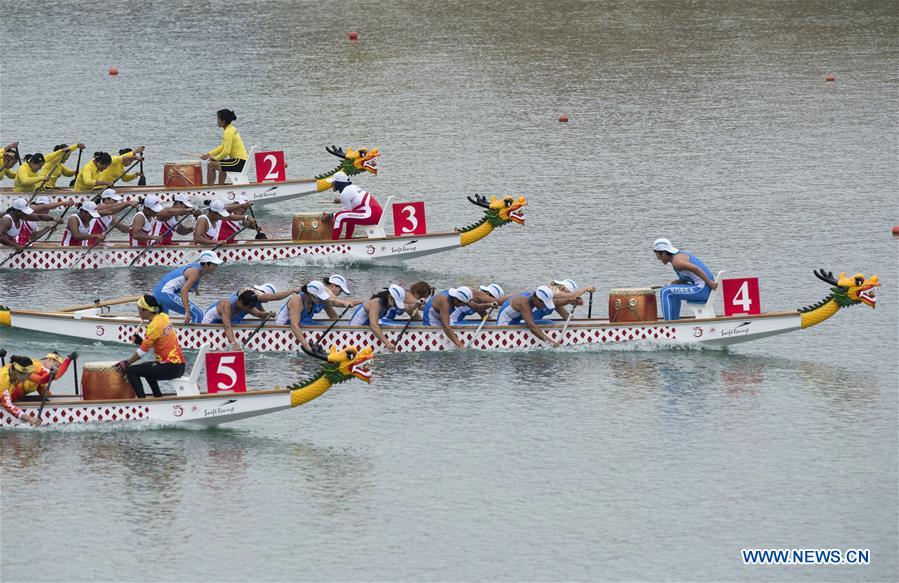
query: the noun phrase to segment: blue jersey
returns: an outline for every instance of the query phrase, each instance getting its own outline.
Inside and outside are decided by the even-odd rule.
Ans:
[[[517,296],[512,296],[501,305],[497,316],[497,325],[519,325],[523,323],[521,315],[518,311],[511,307],[511,300]],[[538,322],[553,312],[555,309],[546,308],[538,309],[533,307],[531,311],[534,321]],[[530,297],[533,292],[523,292],[516,295],[519,297]]]
[[[422,324],[427,326],[434,325],[440,325],[439,314],[434,310],[432,311],[433,300],[439,296],[449,297],[449,292],[448,291],[442,291],[429,297],[424,307],[422,315]]]
[[[196,290],[202,277],[203,273],[200,262],[196,262],[178,268],[168,273],[153,287],[153,296],[163,293],[172,293],[179,294],[182,290],[185,280],[185,271],[192,268],[196,268],[200,272],[200,277],[191,289],[191,291]]]
[[[231,318],[230,323],[235,324],[240,323],[246,316],[248,312],[239,311],[237,308],[238,294],[235,292],[228,298],[231,304]],[[217,307],[219,302],[214,302],[206,311],[203,316],[202,323],[211,324],[218,324],[223,323],[221,316],[218,312]]]
[[[697,275],[691,271],[674,269],[679,279],[690,285],[694,285],[705,286],[705,282]],[[714,276],[706,265],[700,260],[688,251],[679,251],[678,254],[685,254],[692,264],[700,268],[710,280],[714,280]]]

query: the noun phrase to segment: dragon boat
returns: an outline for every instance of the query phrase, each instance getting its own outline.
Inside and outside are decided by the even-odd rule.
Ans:
[[[842,308],[858,304],[876,307],[876,287],[880,286],[877,275],[867,279],[863,274],[834,277],[831,272],[815,271],[817,278],[833,286],[829,295],[814,305],[796,310],[745,316],[695,318],[687,317],[674,321],[613,323],[606,319],[572,319],[539,326],[548,336],[565,347],[583,347],[594,349],[626,346],[647,347],[695,347],[716,349],[814,326],[829,318]],[[143,324],[137,317],[111,314],[110,305],[137,301],[137,296],[94,306],[78,306],[54,312],[7,309],[0,311],[0,324],[15,328],[96,341],[129,344],[136,333],[142,333]],[[466,325],[453,328],[467,348],[482,351],[521,351],[546,348],[545,344],[524,326],[485,325],[481,328]],[[301,348],[288,326],[267,325],[258,330],[255,322],[233,326],[236,339],[244,344],[244,350],[254,352],[295,352]],[[388,336],[396,345],[397,352],[438,352],[456,349],[440,327],[411,323],[403,332],[402,327],[386,328]],[[215,350],[225,349],[229,344],[222,325],[174,324],[183,348],[196,350],[206,345]],[[373,346],[376,352],[385,352],[385,348],[368,327],[346,325],[341,322],[327,332],[327,341],[342,344]],[[327,321],[320,325],[304,326],[308,339],[318,338],[325,332]]]
[[[370,362],[373,357],[371,347],[359,350],[351,346],[339,350],[333,345],[327,355],[322,352],[311,354],[324,361],[320,371],[311,378],[283,388],[234,392],[201,393],[197,382],[203,367],[203,351],[198,357],[190,375],[174,381],[176,391],[174,395],[157,398],[85,400],[80,394],[53,394],[42,407],[40,401],[30,400],[15,402],[17,407],[28,413],[40,413],[41,427],[77,424],[101,424],[113,422],[129,425],[155,424],[161,426],[188,426],[204,428],[297,407],[319,397],[335,385],[354,378],[370,383],[371,379]],[[0,409],[0,429],[27,428],[32,426],[26,421],[17,419],[4,409]]]
[[[149,194],[154,194],[164,203],[173,202],[175,195],[184,194],[188,196],[198,205],[211,200],[235,201],[240,196],[255,203],[256,207],[285,201],[322,192],[331,188],[327,178],[339,171],[344,171],[349,177],[366,172],[377,175],[379,149],[344,149],[336,146],[331,146],[325,149],[342,160],[336,168],[307,179],[291,179],[279,182],[248,182],[243,172],[230,184],[167,187],[163,185],[129,186],[116,186],[116,191],[126,201],[139,200]],[[37,192],[55,202],[72,199],[79,203],[95,197],[100,191],[78,192],[67,189],[54,189]],[[9,187],[0,189],[3,207],[9,206],[14,198],[30,194],[15,192]]]
[[[304,242],[282,239],[241,240],[212,247],[191,242],[177,242],[173,244],[147,247],[134,247],[124,243],[110,243],[96,246],[88,253],[84,247],[66,247],[56,243],[36,243],[19,252],[10,247],[0,247],[0,269],[12,270],[90,269],[123,267],[176,266],[192,262],[202,250],[213,248],[226,263],[255,263],[260,262],[313,264],[362,263],[390,264],[470,245],[488,236],[494,229],[510,223],[524,224],[523,210],[527,203],[524,197],[514,198],[510,196],[488,200],[484,196],[476,195],[468,200],[485,209],[482,218],[472,225],[451,231],[407,236],[386,236],[382,227],[371,230],[378,234],[373,236],[315,242]],[[386,211],[382,216],[382,222],[387,215]]]

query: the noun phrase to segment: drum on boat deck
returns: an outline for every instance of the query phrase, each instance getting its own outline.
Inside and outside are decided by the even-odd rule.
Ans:
[[[618,288],[609,290],[609,319],[610,323],[621,322],[638,322],[657,321],[658,317],[656,297],[656,290],[649,288]]]
[[[332,240],[333,219],[329,216],[323,220],[323,213],[300,213],[294,215],[292,226],[292,239],[295,241],[328,241]]]
[[[84,364],[81,380],[84,400],[125,399],[135,399],[136,395],[126,376],[115,368],[117,363],[112,361],[104,361],[100,362],[88,362]]]
[[[202,170],[200,161],[177,161],[164,163],[164,177],[163,182],[165,187],[190,186],[200,186],[203,184],[202,177]]]

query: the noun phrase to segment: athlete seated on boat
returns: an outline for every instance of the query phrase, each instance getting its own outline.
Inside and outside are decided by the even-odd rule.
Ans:
[[[332,184],[332,189],[340,194],[332,202],[342,205],[342,209],[333,214],[332,240],[336,240],[340,238],[341,231],[345,225],[345,238],[351,239],[356,225],[376,225],[380,220],[383,210],[373,196],[352,183],[346,174],[341,171],[334,174],[329,180]]]
[[[172,244],[174,235],[189,235],[193,233],[194,226],[186,223],[186,219],[182,220],[185,214],[192,214],[197,218],[201,213],[191,202],[189,196],[183,193],[179,193],[174,196],[172,205],[156,215],[152,235],[160,237],[158,244],[167,245]]]
[[[452,327],[458,325],[465,315],[477,313],[485,314],[496,305],[493,301],[483,304],[474,301],[472,290],[466,286],[461,286],[436,293],[427,300],[422,313],[422,324],[428,326],[441,326],[446,336],[459,348],[465,348],[464,344],[458,337]]]
[[[255,289],[246,289],[234,293],[228,298],[215,302],[205,312],[202,320],[202,324],[223,324],[226,336],[234,349],[240,350],[241,346],[235,338],[232,325],[241,323],[248,314],[261,319],[270,319],[275,317],[275,313],[264,310],[260,295]],[[282,294],[279,299],[287,296]]]
[[[2,157],[2,167],[0,167],[0,179],[6,177],[14,180],[16,176],[16,171],[12,169],[19,162],[18,147],[18,142],[13,142],[1,148],[0,149],[0,157]]]
[[[195,295],[199,295],[199,284],[202,277],[211,273],[224,261],[213,251],[207,250],[200,253],[196,261],[176,269],[166,274],[154,287],[152,293],[164,313],[172,312],[184,315],[183,324],[198,323],[202,321],[204,313],[202,309],[189,301],[189,292],[193,291]]]
[[[129,228],[120,221],[113,222],[113,215],[116,215],[125,209],[138,206],[137,201],[123,202],[122,196],[118,195],[114,189],[110,188],[105,188],[100,195],[100,201],[97,205],[97,212],[102,216],[92,222],[91,231],[94,234],[100,234],[107,233],[115,223],[115,229],[123,233],[129,233]]]
[[[61,151],[63,152],[58,165],[52,163],[48,160],[41,170],[41,175],[47,179],[41,188],[45,190],[58,188],[56,183],[60,176],[73,177],[77,174],[75,171],[64,164],[70,157],[72,153],[69,145],[65,144],[57,144],[52,151],[56,152]]]
[[[14,404],[15,400],[20,399],[24,392],[25,385],[35,371],[32,359],[28,357],[15,355],[10,357],[10,364],[0,368],[0,404],[7,412],[18,420],[27,422],[34,426],[40,425],[41,421],[36,414],[23,411]]]
[[[105,182],[111,185],[117,180],[125,182],[131,182],[142,176],[141,172],[126,172],[126,170],[133,162],[142,160],[145,146],[139,146],[133,149],[125,148],[119,150],[119,155],[114,156],[110,156],[110,164],[99,174],[98,179],[101,183]]]
[[[547,286],[540,286],[533,292],[524,292],[507,299],[500,307],[497,318],[497,325],[526,325],[536,337],[554,346],[560,346],[559,342],[551,339],[539,328],[538,324],[551,322],[542,318],[557,310],[563,317],[567,317],[568,313],[564,308],[557,308],[555,303],[553,290]]]
[[[194,241],[201,244],[217,244],[223,241],[233,240],[234,236],[240,227],[236,228],[232,225],[225,225],[228,221],[232,222],[237,221],[241,222],[252,228],[256,226],[255,220],[244,216],[230,213],[225,207],[224,201],[215,200],[210,203],[207,214],[198,216],[195,222],[193,233]]]
[[[431,286],[425,282],[417,282],[411,286],[409,292],[400,286],[393,283],[388,289],[372,295],[370,299],[358,306],[351,317],[349,325],[354,326],[368,325],[377,338],[382,342],[387,350],[393,352],[396,348],[393,342],[389,340],[381,329],[381,325],[400,325],[406,322],[397,321],[396,317],[407,312],[413,320],[420,319],[419,312],[432,290]]]
[[[75,204],[74,200],[70,199],[53,203],[47,196],[38,196],[29,206],[34,212],[25,221],[21,223],[18,240],[20,245],[26,245],[31,242],[40,239],[49,231],[55,229],[56,225],[62,224],[65,219],[58,217],[54,217],[48,213],[54,209],[61,207],[70,207]],[[44,222],[52,223],[40,229],[39,221]]]
[[[195,210],[186,206],[165,208],[160,202],[158,196],[149,193],[144,198],[139,210],[134,216],[128,229],[130,246],[146,246],[156,244],[164,244],[167,236],[170,243],[172,231],[168,226],[164,230],[160,225],[177,224],[177,218],[186,214],[193,214]]]
[[[24,198],[16,198],[6,214],[0,218],[0,244],[13,247],[18,251],[22,250],[28,241],[20,242],[23,231],[31,228],[25,225],[30,221],[50,221],[57,225],[63,221],[48,214],[36,214]]]
[[[73,190],[77,192],[86,192],[98,187],[109,187],[114,186],[112,180],[105,181],[100,179],[100,175],[107,169],[112,162],[112,156],[106,152],[95,152],[91,160],[86,163],[81,169],[77,175]]]
[[[225,184],[226,172],[241,173],[248,158],[248,154],[240,135],[233,123],[237,118],[236,114],[230,109],[222,109],[217,112],[217,126],[223,128],[222,142],[218,147],[202,156],[202,160],[208,160],[207,169],[207,184]]]
[[[37,153],[25,156],[25,163],[20,165],[16,173],[14,184],[14,192],[32,192],[46,183],[46,173],[55,168],[63,156],[68,152],[74,151],[75,149],[84,148],[84,144],[74,144],[65,149],[55,151],[45,157],[42,153]],[[46,164],[46,172],[42,172]]]
[[[163,397],[158,384],[158,380],[170,380],[183,376],[185,369],[185,361],[175,328],[171,325],[168,315],[162,311],[162,307],[153,295],[146,294],[137,301],[138,313],[142,321],[149,321],[144,338],[135,335],[135,343],[139,344],[137,350],[126,359],[117,363],[116,368],[125,373],[138,398],[146,398],[141,379],[145,377],[155,397]],[[134,364],[151,350],[154,352],[155,358],[153,362]]]
[[[678,278],[672,281],[670,285],[662,287],[659,294],[664,320],[676,320],[680,318],[681,301],[702,303],[707,300],[712,290],[717,289],[718,285],[714,280],[713,274],[703,262],[689,252],[674,247],[670,240],[663,238],[655,240],[652,247],[657,259],[664,264],[671,264]]]
[[[289,325],[295,337],[304,349],[311,350],[310,342],[304,337],[303,326],[320,324],[322,320],[316,321],[314,316],[324,310],[330,320],[335,320],[339,317],[333,306],[351,307],[361,302],[354,300],[341,300],[337,298],[342,289],[346,289],[346,280],[341,276],[335,275],[328,279],[341,278],[337,281],[342,283],[343,287],[337,284],[331,283],[326,284],[317,280],[311,281],[301,288],[292,292],[292,296],[280,309],[275,318],[275,323],[281,325]]]
[[[591,293],[595,292],[595,286],[590,286],[581,288],[577,288],[576,283],[570,279],[562,279],[560,280],[553,280],[548,287],[553,290],[554,296],[554,302],[557,307],[571,305],[575,306],[584,304],[584,300],[581,296],[585,293]]]
[[[95,245],[105,240],[105,234],[96,234],[92,233],[92,229],[93,221],[102,217],[97,210],[97,204],[89,200],[80,204],[78,212],[69,217],[66,224],[66,228],[63,233],[61,243],[62,246],[80,246],[85,247]]]

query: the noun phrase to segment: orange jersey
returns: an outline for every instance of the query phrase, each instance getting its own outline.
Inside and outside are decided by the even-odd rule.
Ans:
[[[145,354],[151,349],[155,352],[156,362],[180,364],[185,362],[178,340],[177,333],[171,324],[168,315],[164,313],[158,313],[147,327],[145,337],[140,347],[140,351]]]

